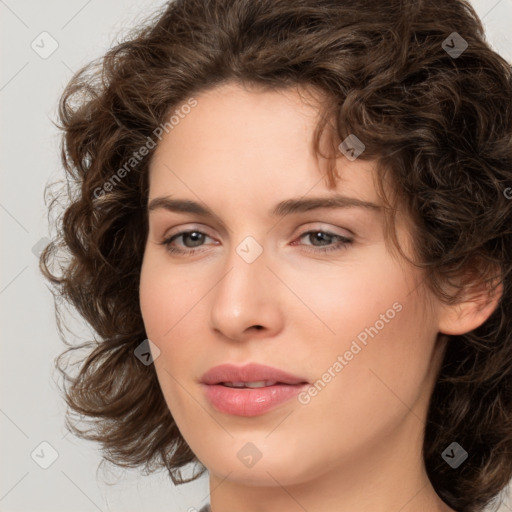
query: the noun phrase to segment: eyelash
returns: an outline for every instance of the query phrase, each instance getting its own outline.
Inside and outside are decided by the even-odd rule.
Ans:
[[[302,238],[307,235],[313,234],[322,233],[339,240],[338,244],[326,247],[308,246],[310,247],[314,247],[314,249],[307,249],[308,251],[315,252],[325,253],[333,251],[339,251],[344,249],[354,241],[348,238],[328,231],[318,230],[309,230],[299,235],[298,239]],[[165,246],[167,251],[172,254],[187,255],[195,254],[198,250],[194,248],[189,248],[190,250],[177,249],[170,244],[176,239],[186,234],[197,233],[210,237],[206,234],[198,230],[186,230],[174,234],[163,241],[161,245]]]

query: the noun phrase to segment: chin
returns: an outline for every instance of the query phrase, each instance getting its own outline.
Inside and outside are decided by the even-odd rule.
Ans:
[[[304,450],[300,450],[300,453],[286,453],[274,446],[266,448],[256,442],[252,445],[248,442],[238,442],[233,443],[234,449],[220,453],[213,453],[202,463],[208,468],[209,472],[214,473],[230,481],[241,485],[260,486],[271,486],[282,485],[287,486],[299,484],[310,480],[314,471],[314,461],[310,466],[304,458]],[[256,446],[260,446],[261,458],[250,461],[248,454],[252,451],[256,457]],[[284,442],[279,444],[284,447]],[[244,458],[249,459],[244,462]]]

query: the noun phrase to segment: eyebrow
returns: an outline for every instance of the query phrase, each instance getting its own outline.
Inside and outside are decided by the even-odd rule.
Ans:
[[[359,208],[368,209],[374,211],[380,211],[383,207],[374,203],[354,198],[341,195],[335,195],[324,197],[302,198],[284,200],[276,205],[268,214],[273,217],[282,217],[286,215],[300,213],[322,208]],[[199,215],[208,218],[215,218],[216,216],[209,208],[197,202],[190,200],[178,199],[174,199],[170,197],[157,197],[149,202],[148,207],[148,212],[160,209],[181,213],[190,213]]]

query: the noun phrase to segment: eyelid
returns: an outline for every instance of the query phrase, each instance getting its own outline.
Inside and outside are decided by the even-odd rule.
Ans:
[[[324,227],[311,227],[303,228],[299,233],[294,235],[290,245],[302,247],[306,252],[319,255],[331,253],[335,254],[344,250],[349,246],[354,244],[355,238],[352,234],[348,236],[343,235]],[[174,240],[192,233],[197,232],[215,241],[215,237],[210,236],[205,229],[194,227],[188,227],[180,226],[179,230],[166,235],[160,245],[164,246],[169,253],[178,256],[187,257],[198,253],[205,252],[205,244],[198,247],[186,248],[181,248],[171,247]],[[320,232],[330,237],[338,240],[336,243],[325,246],[316,246],[312,244],[301,244],[300,241],[303,237]],[[217,240],[214,245],[219,245]]]
[[[198,231],[207,235],[211,238],[216,238],[209,232],[209,228],[203,225],[199,224],[193,224],[189,225],[181,225],[171,229],[172,230],[164,232],[163,238],[168,239],[173,236],[177,234],[181,234],[185,232],[194,231]]]
[[[354,232],[347,228],[334,227],[334,228],[321,222],[313,222],[305,224],[315,224],[311,227],[307,227],[301,226],[300,230],[292,236],[295,238],[299,236],[303,236],[307,232],[316,230],[321,231],[329,232],[330,234],[352,239],[356,236]],[[199,231],[207,235],[211,238],[216,238],[209,232],[209,228],[204,225],[193,223],[189,225],[181,225],[164,234],[162,238],[168,239],[176,234],[191,231]],[[335,232],[339,229],[342,229],[348,233],[348,235],[346,234]]]
[[[310,231],[315,231],[315,230],[328,232],[331,234],[344,237],[353,239],[356,236],[354,232],[347,228],[343,227],[335,226],[322,222],[312,222],[305,225],[309,227],[301,226],[300,231],[300,235]],[[347,233],[342,233],[336,232],[339,230],[343,230]],[[314,226],[309,226],[310,223]]]

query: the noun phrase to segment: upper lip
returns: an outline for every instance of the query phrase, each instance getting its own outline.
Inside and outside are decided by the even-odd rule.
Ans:
[[[226,382],[244,382],[267,381],[275,381],[279,383],[290,384],[298,384],[307,383],[307,380],[299,376],[294,375],[279,369],[256,363],[251,363],[243,366],[238,366],[231,364],[223,364],[212,368],[205,373],[201,378],[201,382],[205,384],[210,385]]]

